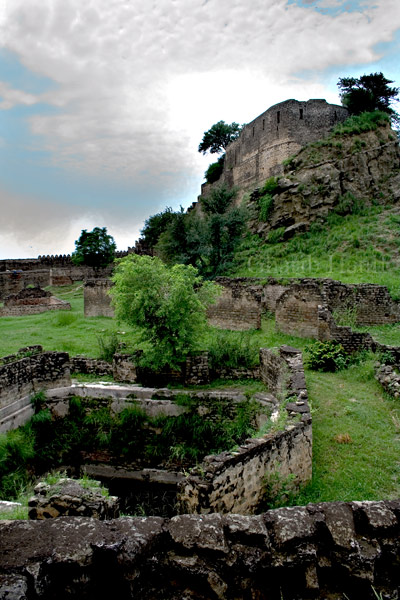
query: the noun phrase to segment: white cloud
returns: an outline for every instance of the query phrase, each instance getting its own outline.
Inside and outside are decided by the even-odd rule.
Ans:
[[[12,0],[6,5],[0,0],[0,45],[17,54],[24,66],[39,75],[52,79],[56,85],[39,99],[59,109],[51,114],[36,114],[30,117],[29,125],[38,142],[35,147],[49,151],[53,165],[69,170],[144,186],[158,182],[161,197],[181,198],[194,187],[189,175],[202,174],[208,161],[196,153],[204,130],[217,120],[245,122],[252,119],[272,104],[290,97],[301,99],[323,97],[336,102],[338,96],[328,95],[320,80],[323,70],[339,65],[363,64],[380,59],[375,44],[389,41],[400,24],[399,0],[378,0],[365,6],[363,12],[343,12],[335,16],[320,13],[309,6],[287,5],[286,0],[177,0],[84,0],[39,0]],[[4,86],[3,109],[19,104],[33,104],[39,97]],[[126,210],[114,206],[115,222]],[[297,74],[306,71],[313,74],[307,82]],[[325,5],[336,5],[339,0],[324,0]],[[145,207],[138,212],[145,218]]]
[[[193,164],[193,158],[188,159],[193,136],[198,134],[197,119],[204,121],[217,111],[245,113],[246,98],[254,95],[254,88],[263,90],[262,110],[291,91],[301,90],[299,82],[291,83],[293,73],[307,69],[320,71],[332,65],[377,60],[374,44],[389,40],[400,21],[397,0],[381,1],[364,13],[344,13],[334,18],[296,5],[286,6],[285,0],[253,0],[251,5],[243,0],[224,0],[205,2],[198,0],[159,0],[150,4],[137,0],[93,0],[83,3],[79,0],[71,0],[67,3],[55,0],[13,0],[8,9],[7,28],[3,33],[4,45],[18,54],[25,66],[58,82],[58,88],[43,95],[42,100],[59,107],[59,114],[30,117],[32,132],[42,136],[56,163],[92,172],[106,172],[133,179],[160,176],[164,180]],[[184,81],[190,81],[190,89],[181,89],[188,102],[184,105],[175,92]],[[14,101],[35,102],[34,96],[21,93]],[[181,107],[179,124],[174,117],[176,102]]]
[[[39,98],[34,95],[20,90],[14,89],[7,84],[6,82],[0,81],[0,110],[7,110],[13,108],[18,105],[25,105],[27,106],[32,105],[38,102]]]

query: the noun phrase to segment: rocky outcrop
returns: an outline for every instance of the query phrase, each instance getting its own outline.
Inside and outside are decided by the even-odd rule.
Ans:
[[[400,571],[398,567],[400,556],[400,501],[330,503],[278,509],[253,517],[234,515],[180,515],[168,521],[161,518],[125,518],[107,521],[77,517],[67,517],[42,521],[4,521],[0,523],[0,597],[23,600],[114,597],[119,599],[164,600],[247,600],[254,598],[261,600],[308,600],[315,599],[344,600],[376,599],[375,592],[386,599],[398,598]]]
[[[284,236],[288,237],[300,230],[306,229],[312,222],[323,219],[333,210],[345,215],[366,204],[376,202],[382,203],[399,201],[400,197],[400,151],[396,133],[387,125],[370,132],[329,138],[328,141],[314,143],[300,151],[285,167],[285,173],[278,181],[278,187],[274,196],[273,208],[266,223],[261,223],[255,218],[252,227],[255,232],[265,235],[272,229],[285,228]],[[250,204],[256,212],[257,192]]]

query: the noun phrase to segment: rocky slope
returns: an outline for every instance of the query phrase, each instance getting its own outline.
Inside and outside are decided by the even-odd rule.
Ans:
[[[311,144],[304,148],[285,165],[285,175],[278,179],[278,185],[273,196],[274,201],[266,222],[260,222],[257,209],[259,194],[257,190],[251,195],[249,207],[253,214],[251,230],[262,235],[267,235],[272,229],[285,228],[284,237],[290,237],[294,232],[306,230],[311,222],[323,220],[330,211],[335,210],[343,215],[359,210],[364,204],[393,204],[400,200],[400,149],[396,133],[388,125],[381,124],[376,130],[357,134],[346,134],[331,136],[327,139]]]

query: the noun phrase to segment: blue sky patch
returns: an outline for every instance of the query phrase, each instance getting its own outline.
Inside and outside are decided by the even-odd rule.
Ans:
[[[0,49],[0,79],[16,89],[33,94],[40,94],[50,90],[57,85],[54,81],[49,78],[38,75],[22,65],[15,54],[5,49]]]

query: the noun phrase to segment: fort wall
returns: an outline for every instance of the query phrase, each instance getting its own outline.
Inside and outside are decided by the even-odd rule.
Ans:
[[[282,162],[290,157],[308,143],[319,140],[327,135],[334,125],[346,119],[348,115],[347,109],[339,105],[329,104],[324,99],[313,99],[306,101],[299,101],[292,99],[274,105],[244,127],[237,140],[233,141],[227,148],[223,173],[216,184],[203,184],[201,195],[207,195],[214,186],[224,183],[229,187],[237,186],[240,190],[239,201],[245,191],[249,191],[262,184],[269,176],[283,174]]]

